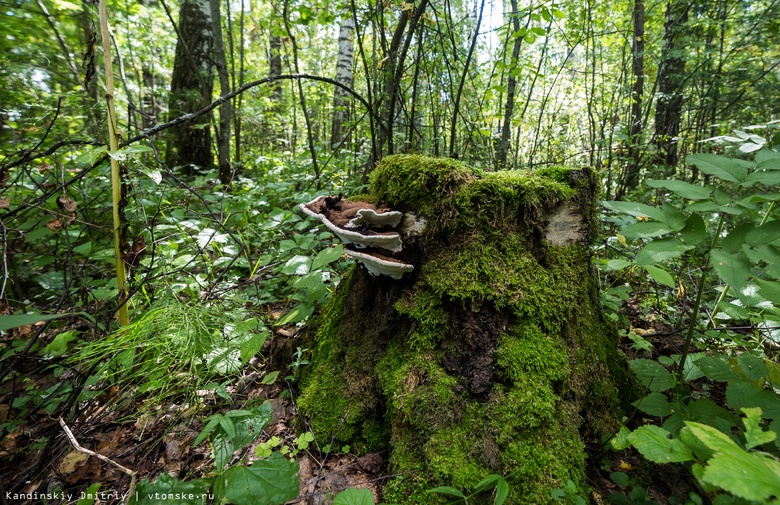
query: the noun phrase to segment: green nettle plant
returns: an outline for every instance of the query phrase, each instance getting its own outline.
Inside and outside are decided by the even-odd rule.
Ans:
[[[694,154],[685,160],[706,176],[704,185],[675,180],[647,180],[646,185],[657,190],[658,207],[635,202],[604,202],[605,207],[621,216],[612,220],[621,227],[616,241],[627,247],[633,238],[641,246],[636,252],[626,251],[629,258],[606,261],[605,270],[645,271],[658,286],[667,286],[679,299],[685,295],[686,277],[692,280],[695,299],[688,312],[684,309],[677,327],[683,328],[684,342],[681,354],[629,361],[629,365],[649,393],[633,405],[644,414],[662,419],[660,425],[644,425],[632,431],[624,426],[610,443],[617,451],[632,446],[653,463],[682,463],[692,472],[704,492],[714,494],[712,503],[780,503],[780,366],[764,353],[766,341],[778,342],[777,324],[780,319],[780,224],[775,204],[780,195],[774,190],[780,182],[780,133],[770,139],[738,131],[737,135],[715,139],[737,144],[738,154],[754,153],[752,160],[716,154]],[[623,291],[606,291],[614,306]],[[647,346],[637,345],[637,337],[634,348],[647,350]]]

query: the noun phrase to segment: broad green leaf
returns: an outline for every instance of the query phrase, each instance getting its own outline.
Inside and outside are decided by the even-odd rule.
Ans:
[[[780,170],[774,170],[770,171],[754,171],[748,175],[742,185],[746,187],[759,183],[769,187],[772,187],[780,184]]]
[[[320,251],[314,259],[310,270],[316,270],[337,260],[342,256],[343,252],[343,246],[340,244],[336,246]]]
[[[243,365],[245,364],[260,351],[267,338],[268,333],[266,332],[252,334],[251,338],[241,344],[240,351],[240,359]]]
[[[730,254],[722,249],[716,249],[711,251],[711,255],[712,265],[719,277],[727,284],[740,291],[747,282],[750,276],[750,264],[745,254],[741,251],[734,254]]]
[[[220,503],[231,503],[237,505],[280,505],[298,497],[300,483],[298,475],[299,466],[297,462],[289,460],[277,452],[273,452],[269,458],[253,462],[252,466],[232,466],[216,478],[214,485],[215,502]]]
[[[62,356],[67,350],[68,344],[78,336],[76,331],[71,330],[64,332],[58,334],[51,343],[46,346],[45,351],[46,353],[56,357]]]
[[[698,477],[706,483],[719,487],[735,495],[745,499],[763,502],[772,496],[780,496],[780,463],[770,457],[760,453],[748,453],[727,436],[718,430],[702,424],[693,422],[687,422],[688,427],[694,435],[715,451],[714,456],[707,461],[707,465]]]
[[[135,495],[131,495],[129,503],[139,505],[171,505],[171,500],[167,499],[172,493],[177,496],[176,503],[180,505],[202,505],[206,503],[211,485],[213,479],[197,479],[184,482],[172,477],[164,471],[153,483],[145,479],[138,482]]]
[[[725,381],[733,381],[741,379],[740,375],[735,372],[726,362],[719,358],[714,356],[707,356],[695,361],[696,365],[700,368],[707,378],[711,380],[724,382]]]
[[[761,421],[761,409],[757,407],[755,408],[743,408],[742,410],[746,417],[742,420],[745,427],[746,450],[774,441],[777,437],[777,433],[770,431],[763,431],[760,425]]]
[[[721,213],[719,212],[735,215],[739,215],[743,213],[742,209],[723,204],[719,204],[708,200],[704,200],[700,201],[697,201],[687,206],[686,209],[691,211],[700,212],[706,212]]]
[[[618,433],[610,440],[610,444],[614,450],[619,451],[623,450],[631,445],[628,439],[628,435],[630,435],[631,431],[630,429],[623,425],[620,429]]]
[[[336,495],[333,501],[333,505],[374,505],[373,493],[367,489],[349,488]]]
[[[691,155],[686,158],[687,163],[695,166],[701,171],[707,174],[712,175],[726,181],[739,183],[743,181],[747,175],[747,169],[735,160],[718,155],[717,154],[697,154]]]
[[[780,397],[773,392],[757,388],[756,386],[749,382],[732,382],[727,386],[726,393],[726,399],[728,406],[734,410],[739,410],[746,407],[761,407],[764,418],[771,419],[780,419]]]
[[[610,472],[610,478],[613,482],[619,486],[624,487],[628,487],[630,483],[630,478],[626,473],[622,472]]]
[[[84,492],[80,495],[82,496],[76,504],[77,505],[94,505],[99,498],[97,493],[100,487],[100,483],[94,483]]]
[[[662,268],[652,265],[646,265],[642,266],[655,281],[665,285],[672,288],[676,288],[677,285],[672,275]]]
[[[621,230],[621,233],[625,236],[631,238],[644,238],[661,236],[672,232],[672,229],[664,223],[653,221],[649,221],[643,222],[641,221],[624,226]]]
[[[745,223],[735,227],[724,237],[720,241],[721,248],[730,253],[736,253],[742,250],[743,245],[746,243],[746,238],[748,233],[755,229],[755,225],[752,223]]]
[[[297,275],[301,276],[307,274],[310,270],[311,260],[308,256],[296,255],[287,261],[282,269],[282,273],[286,275]]]
[[[675,231],[680,231],[685,227],[686,221],[686,216],[676,207],[668,203],[664,203],[662,206],[662,210],[664,214],[666,224]]]
[[[35,323],[60,318],[70,317],[75,314],[50,314],[46,315],[42,314],[21,314],[19,315],[0,315],[0,331],[6,331],[17,327],[34,324]]]
[[[672,406],[666,397],[666,396],[659,392],[651,392],[646,396],[639,400],[638,400],[631,404],[636,407],[641,411],[649,415],[660,417],[664,417],[669,416],[672,412]]]
[[[507,499],[509,495],[509,487],[508,483],[504,478],[500,478],[496,485],[496,491],[494,500],[493,505],[503,505]]]
[[[674,237],[655,240],[646,245],[636,256],[636,261],[637,265],[642,266],[651,265],[657,263],[661,263],[678,257],[694,247],[683,243],[678,239]]]
[[[107,146],[101,146],[99,147],[93,148],[78,156],[73,162],[77,165],[92,165],[105,155],[107,151]]]
[[[610,201],[605,201],[601,204],[606,208],[615,212],[626,214],[636,217],[648,217],[660,222],[664,222],[666,218],[662,210],[652,206],[636,202]]]
[[[718,419],[722,419],[733,427],[737,422],[737,418],[730,412],[726,409],[718,405],[709,398],[701,398],[687,404],[687,416],[690,420],[714,426]]]
[[[643,385],[651,391],[658,392],[662,392],[671,389],[676,384],[673,375],[664,367],[655,360],[645,359],[636,359],[628,362],[629,366],[634,373]]]
[[[768,370],[762,359],[748,352],[744,352],[737,357],[737,362],[741,370],[749,381],[754,381],[758,379],[765,378],[768,374]]]
[[[261,382],[261,384],[268,385],[272,384],[276,381],[278,377],[280,372],[278,371],[274,371],[265,375]]]
[[[491,474],[486,477],[479,482],[474,488],[474,492],[478,493],[483,492],[489,489],[493,489],[498,481],[501,477],[496,474]]]
[[[466,500],[466,496],[459,490],[449,486],[440,486],[429,490],[428,489],[427,493],[435,493],[453,496]]]
[[[755,157],[755,161],[758,163],[757,168],[770,168],[770,166],[763,165],[772,163],[771,167],[775,169],[780,169],[780,152],[769,149],[764,149],[756,153]]]
[[[606,266],[609,270],[618,270],[626,267],[632,264],[632,262],[627,260],[621,259],[615,259],[607,261]]]
[[[687,218],[685,226],[680,232],[681,235],[684,242],[689,245],[698,245],[706,236],[706,226],[702,217],[698,214],[694,213]]]
[[[627,438],[635,448],[648,460],[655,463],[666,463],[690,461],[694,459],[690,450],[678,439],[671,438],[670,433],[660,427],[652,425],[648,425],[635,429]]]
[[[759,245],[773,242],[780,239],[780,221],[770,221],[762,225],[755,228],[747,233],[745,238],[747,243],[751,245]]]
[[[709,199],[711,195],[711,189],[683,181],[675,180],[658,180],[649,179],[644,182],[650,187],[667,189],[683,198],[695,200],[700,200]]]

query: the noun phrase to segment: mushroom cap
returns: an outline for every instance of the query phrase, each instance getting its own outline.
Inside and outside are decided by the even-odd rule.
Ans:
[[[398,212],[386,212],[388,209],[378,209],[374,206],[365,202],[346,202],[339,197],[330,197],[322,196],[299,206],[304,213],[321,221],[346,244],[353,244],[358,248],[376,247],[393,252],[400,252],[403,247],[401,236],[398,232],[390,231],[376,231],[364,226],[359,229],[346,229],[353,220],[359,219],[370,222],[373,216],[382,216],[387,213],[393,216],[389,219],[400,221],[402,214]]]
[[[364,265],[371,275],[375,276],[380,275],[386,275],[399,280],[405,273],[413,271],[414,266],[397,259],[383,255],[379,253],[371,251],[359,251],[346,247],[343,252],[359,261]]]
[[[362,208],[357,211],[357,216],[348,222],[347,227],[354,228],[364,224],[369,227],[376,226],[388,226],[394,228],[399,225],[403,216],[402,212],[389,210],[366,208]]]

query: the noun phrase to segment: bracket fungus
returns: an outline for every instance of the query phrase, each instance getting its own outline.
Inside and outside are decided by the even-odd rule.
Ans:
[[[413,265],[391,256],[402,251],[403,245],[401,234],[393,229],[399,226],[404,216],[401,212],[385,208],[379,208],[367,202],[354,202],[346,201],[341,197],[321,196],[309,202],[300,205],[300,209],[307,215],[319,220],[346,244],[345,252],[363,263],[372,275],[387,275],[398,280],[405,273],[413,270]]]

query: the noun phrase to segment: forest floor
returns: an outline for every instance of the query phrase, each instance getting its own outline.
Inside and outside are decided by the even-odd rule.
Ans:
[[[204,408],[196,415],[188,405],[174,403],[150,407],[140,417],[131,415],[143,406],[136,403],[119,404],[113,401],[123,395],[116,389],[110,389],[81,409],[79,417],[69,426],[80,444],[125,467],[137,471],[139,479],[153,479],[165,472],[181,480],[201,478],[213,472],[214,460],[208,443],[192,444],[203,428],[202,418],[209,414],[226,410],[224,402],[212,392],[203,393]],[[27,422],[0,441],[0,504],[25,502],[5,499],[16,494],[49,493],[61,489],[75,498],[62,503],[75,503],[81,492],[98,482],[103,499],[99,503],[120,503],[130,484],[130,478],[117,468],[72,449],[58,421],[58,411],[48,414],[40,409],[28,415]],[[682,504],[693,489],[690,478],[672,467],[651,465],[632,449],[621,451],[610,450],[603,447],[591,447],[588,478],[592,489],[588,501],[599,504],[615,503]],[[312,505],[327,503],[341,490],[353,487],[370,488],[377,503],[381,503],[381,485],[389,478],[386,453],[370,453],[359,456],[340,452],[327,454],[319,451],[328,441],[316,441],[308,449],[298,454],[301,484],[300,497],[290,503]],[[294,447],[295,437],[306,429],[295,408],[294,385],[280,379],[272,384],[262,384],[269,361],[255,358],[247,366],[242,377],[227,389],[236,409],[249,402],[270,401],[273,416],[256,443],[245,449],[243,457],[253,458],[257,444],[275,436],[281,440],[280,446]],[[652,353],[632,349],[627,338],[620,346],[629,357],[655,357],[679,352],[683,339],[661,323],[638,319],[631,317],[632,323],[653,346]],[[38,360],[17,361],[18,372],[27,382],[26,387],[43,391],[53,386],[51,373],[44,373]],[[0,390],[0,423],[14,414],[12,393]],[[277,329],[274,339],[269,339],[261,354],[269,352],[269,345],[297,338],[293,329]],[[22,327],[9,333],[10,338],[28,338],[35,327]],[[626,473],[630,479],[614,479],[614,472]],[[634,426],[642,423],[641,413],[635,413]],[[67,381],[67,371],[59,380]],[[41,503],[38,499],[26,503]]]

